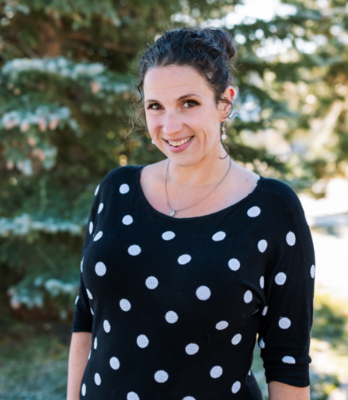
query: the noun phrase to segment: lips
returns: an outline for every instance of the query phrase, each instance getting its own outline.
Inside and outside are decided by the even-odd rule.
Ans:
[[[163,139],[167,142],[167,144],[168,142],[170,146],[175,147],[179,147],[191,140],[194,137],[192,136],[184,139],[174,141],[170,140]]]

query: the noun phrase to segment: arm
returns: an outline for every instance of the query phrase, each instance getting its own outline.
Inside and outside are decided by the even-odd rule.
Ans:
[[[285,384],[278,382],[273,381],[268,384],[269,399],[272,400],[310,400],[310,387],[308,386],[304,388],[300,387],[296,387]]]
[[[92,346],[92,327],[93,323],[92,308],[88,298],[84,282],[83,271],[84,257],[82,257],[80,268],[80,280],[79,293],[75,301],[75,308],[71,332],[72,334],[69,354],[68,373],[67,400],[79,400],[80,396],[80,391],[82,380],[88,361],[89,353]],[[83,254],[93,237],[89,228],[89,224],[92,223],[92,227],[96,225],[97,218],[96,209],[99,203],[99,198],[95,196],[85,232],[83,247]],[[99,190],[95,190],[97,195]]]
[[[270,197],[270,202],[274,202],[272,220],[266,232],[270,232],[269,248],[269,258],[266,265],[265,276],[265,308],[262,313],[259,331],[259,345],[264,363],[266,380],[269,385],[270,400],[309,400],[309,366],[311,359],[309,355],[310,339],[310,334],[313,318],[313,306],[315,263],[314,249],[309,228],[306,222],[303,210],[297,197],[293,192],[282,185],[278,185],[277,193],[278,199]],[[276,236],[272,237],[271,232],[276,232]]]
[[[79,395],[82,379],[87,363],[88,359],[88,355],[92,345],[92,334],[89,332],[74,332],[72,336],[69,355],[68,372],[67,400],[79,400]]]

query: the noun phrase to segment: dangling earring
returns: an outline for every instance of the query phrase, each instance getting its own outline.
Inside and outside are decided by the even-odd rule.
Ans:
[[[226,140],[227,139],[226,130],[225,122],[223,122],[222,125],[222,133],[221,138],[222,140]]]

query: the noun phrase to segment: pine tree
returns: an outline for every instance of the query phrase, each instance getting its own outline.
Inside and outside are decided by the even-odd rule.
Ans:
[[[0,31],[1,70],[0,75],[0,260],[1,282],[2,304],[8,304],[19,313],[21,309],[41,309],[65,318],[72,313],[74,300],[77,293],[82,240],[95,188],[103,177],[114,168],[128,164],[148,164],[164,158],[151,143],[145,128],[128,136],[133,83],[136,79],[135,68],[139,52],[154,41],[168,28],[203,23],[226,16],[240,1],[187,0],[180,2],[100,0],[96,2],[59,0],[3,1]],[[290,2],[296,12],[269,22],[248,20],[238,25],[226,27],[236,39],[238,50],[236,81],[239,94],[236,103],[236,117],[229,127],[228,147],[233,158],[259,173],[298,183],[305,181],[309,185],[316,179],[331,175],[336,167],[347,175],[347,56],[344,52],[347,34],[347,8],[343,2],[333,1],[325,8],[318,6],[316,2]],[[273,128],[293,149],[302,148],[302,154],[272,155],[254,139]],[[288,44],[289,50],[281,55],[266,56],[262,48],[265,44],[278,41]],[[315,147],[317,124],[323,132],[323,140]],[[317,51],[309,53],[305,48],[313,41],[318,43]],[[300,146],[296,141],[299,136],[302,141]]]

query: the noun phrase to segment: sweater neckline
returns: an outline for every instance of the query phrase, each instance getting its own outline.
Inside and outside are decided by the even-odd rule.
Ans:
[[[151,213],[163,219],[170,221],[181,222],[205,220],[219,216],[229,212],[233,210],[241,205],[245,203],[255,196],[266,179],[263,176],[259,175],[259,178],[252,192],[240,200],[238,202],[224,208],[215,212],[200,216],[179,218],[174,218],[157,210],[150,204],[145,195],[142,189],[140,182],[140,178],[142,169],[146,166],[146,164],[137,166],[134,176],[135,178],[137,190],[140,196],[142,202]]]

